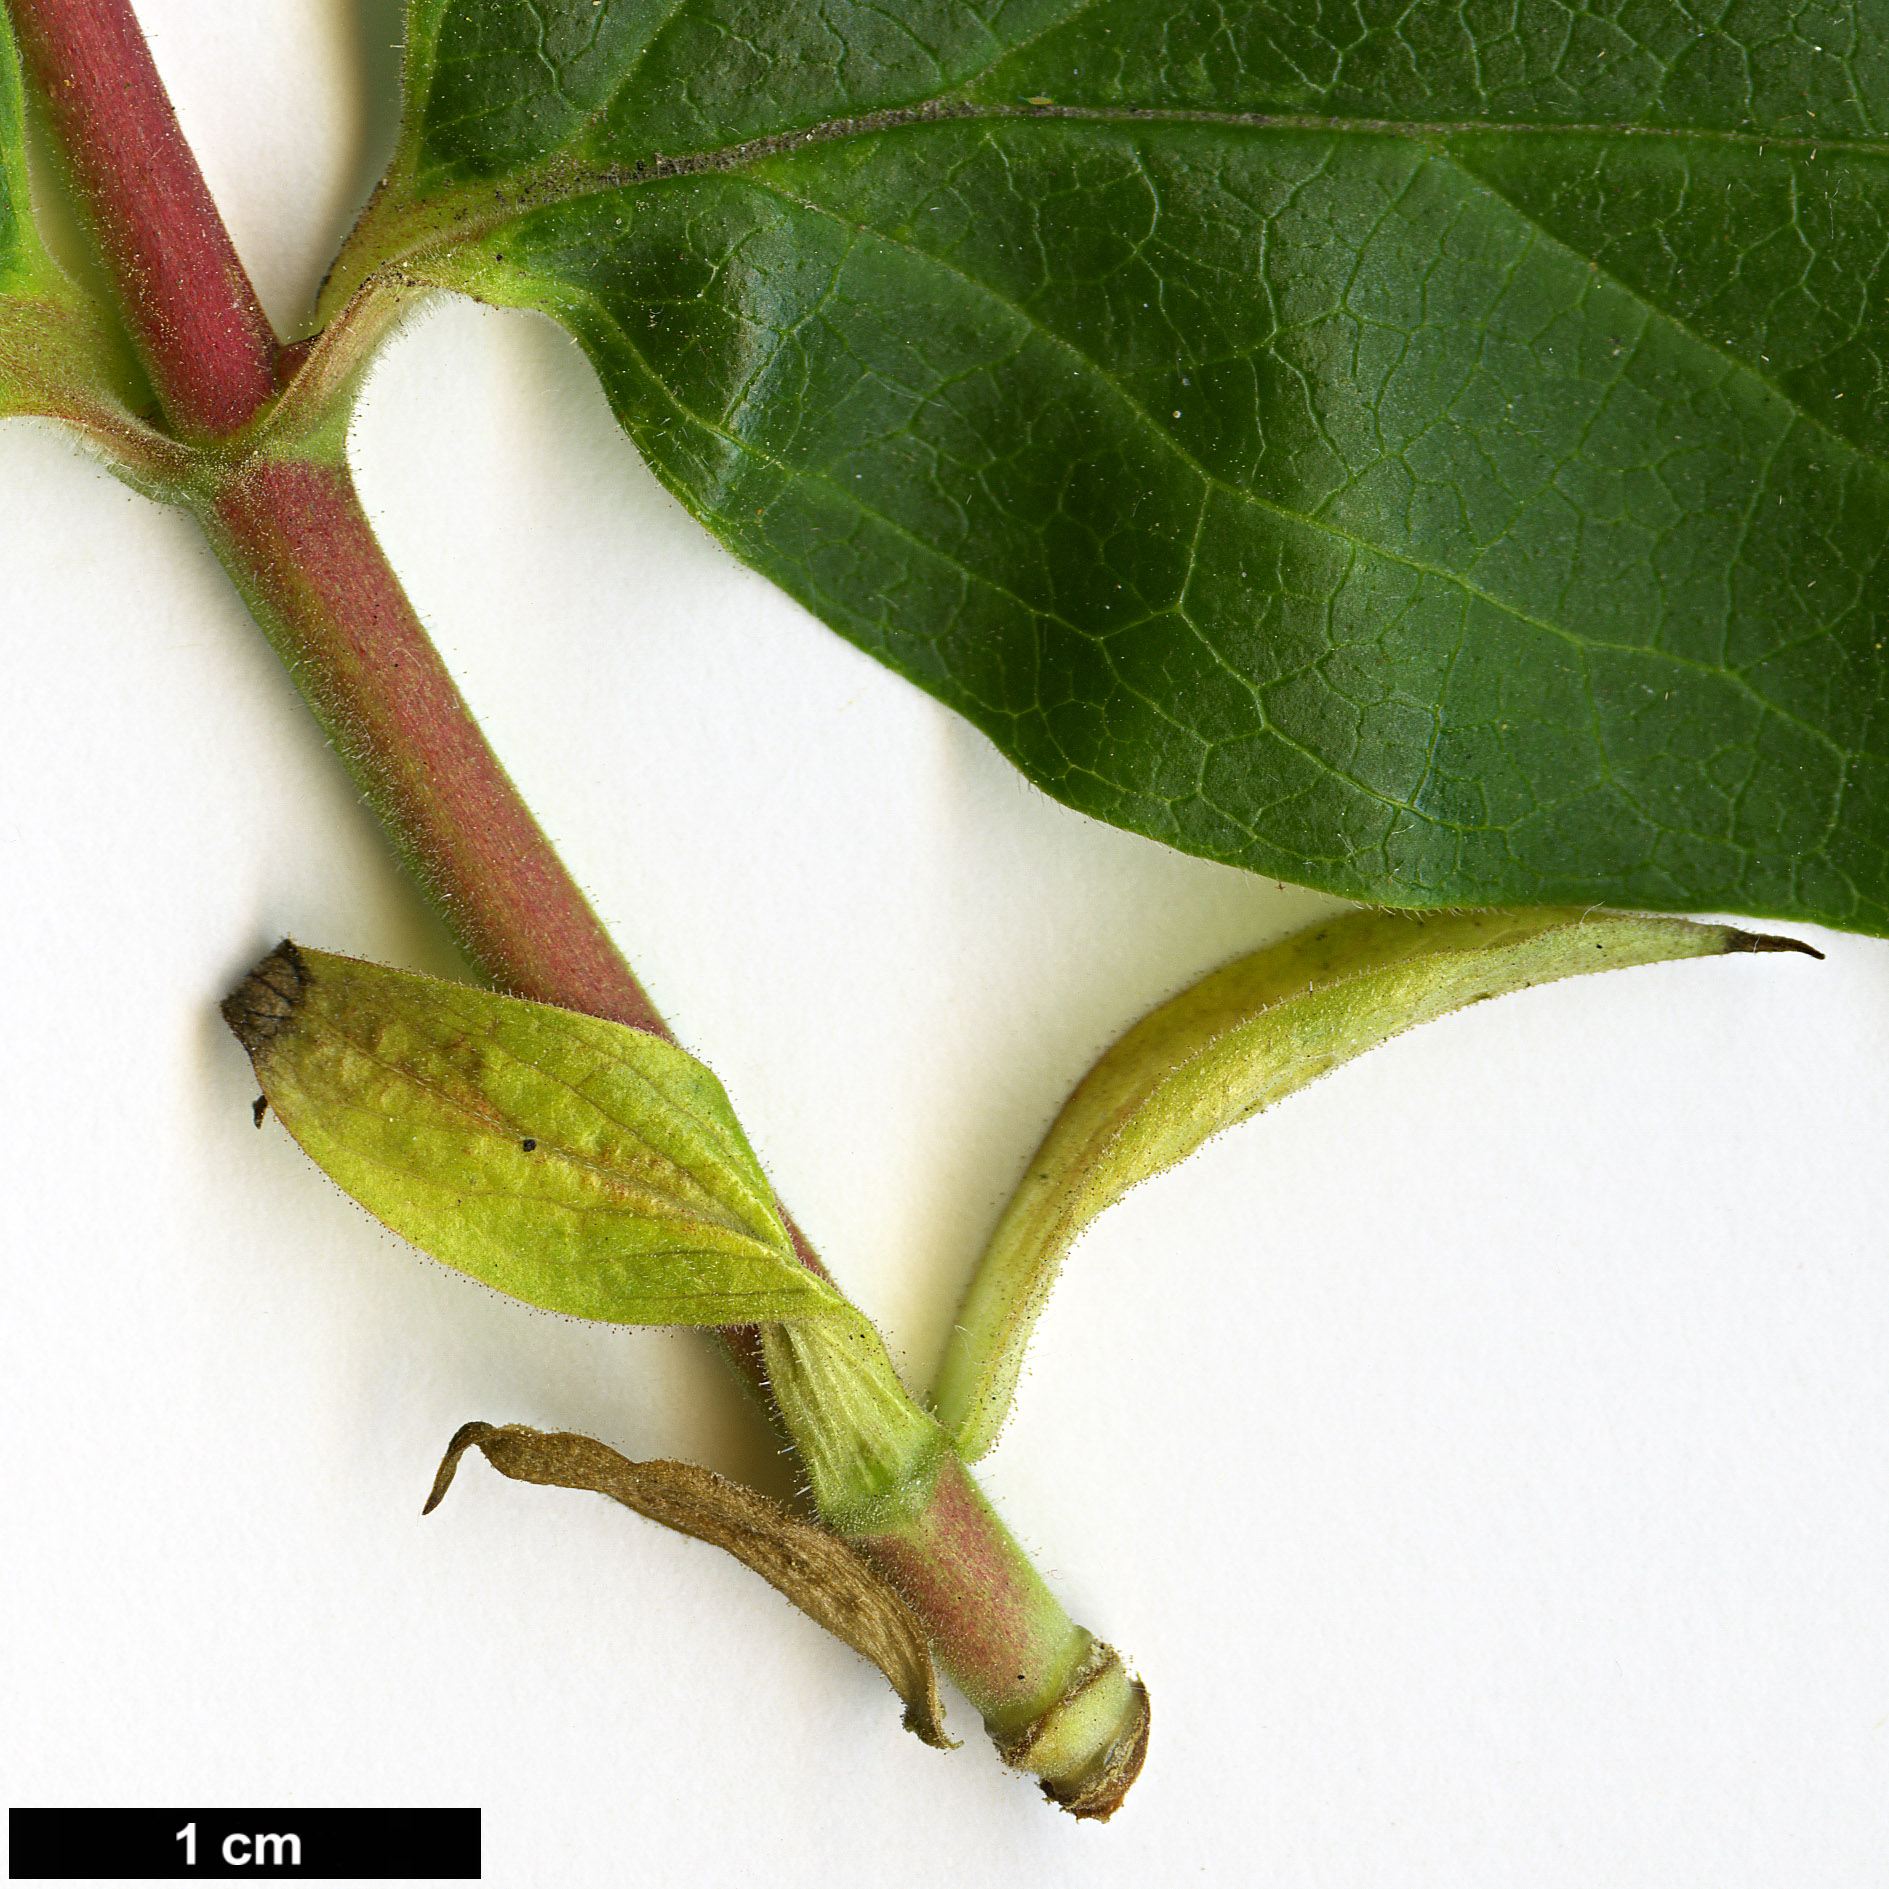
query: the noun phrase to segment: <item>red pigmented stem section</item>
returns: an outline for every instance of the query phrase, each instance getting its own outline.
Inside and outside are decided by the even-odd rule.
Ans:
[[[344,465],[256,456],[199,502],[197,514],[215,550],[408,867],[470,961],[500,989],[675,1039],[491,749],[385,557]],[[738,1367],[757,1385],[762,1376],[753,1332],[724,1333]],[[786,1221],[803,1265],[831,1278],[800,1230]]]
[[[927,1505],[913,1521],[895,1532],[859,1538],[856,1543],[904,1593],[960,1688],[994,1732],[1016,1731],[1053,1704],[1089,1637],[1076,1628],[958,1460],[947,1457]]]
[[[184,437],[216,438],[246,425],[274,392],[275,337],[180,129],[128,0],[10,0],[11,17],[59,138],[63,161],[118,296],[122,315],[172,427]]]
[[[1046,1796],[1078,1818],[1107,1820],[1120,1806],[1141,1770],[1148,1744],[1150,1714],[1147,1690],[1127,1672],[1118,1654],[1071,1620],[957,1458],[947,1452],[925,1504],[901,1527],[853,1539],[910,1603],[945,1669],[979,1712],[1005,1761],[1035,1775]]]
[[[199,516],[224,562],[401,854],[471,959],[511,993],[580,1010],[667,1036],[667,1029],[491,750],[384,557],[344,466],[256,458],[202,502]]]
[[[375,539],[344,462],[330,448],[269,439],[264,426],[244,444],[189,453],[192,469],[179,480],[215,549],[405,861],[473,963],[502,989],[668,1036],[669,1032],[488,746]],[[172,431],[204,448],[255,423],[276,394],[276,342],[173,115],[127,0],[8,0],[13,21],[54,119],[73,183]],[[1009,1761],[1036,1774],[1051,1797],[1080,1817],[1109,1816],[1139,1768],[1147,1730],[1146,1696],[1113,1653],[1071,1622],[949,1450],[904,1523],[858,1543],[904,1591]],[[766,1383],[754,1331],[724,1331],[728,1351],[759,1389]],[[796,1229],[795,1246],[810,1269],[824,1271]]]

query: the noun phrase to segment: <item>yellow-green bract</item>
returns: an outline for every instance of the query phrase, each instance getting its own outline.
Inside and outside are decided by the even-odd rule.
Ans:
[[[989,1450],[1008,1413],[1028,1339],[1070,1245],[1096,1216],[1135,1185],[1168,1169],[1213,1136],[1399,1032],[1483,999],[1563,977],[1637,964],[1742,951],[1806,950],[1794,941],[1681,920],[1553,907],[1440,915],[1366,911],[1347,914],[1234,962],[1144,1018],[1104,1055],[1075,1091],[1040,1146],[993,1234],[950,1341],[933,1396],[934,1409],[966,1462]]]
[[[576,1316],[639,1324],[729,1325],[851,1313],[841,1295],[799,1264],[760,1167],[714,1074],[672,1043],[616,1023],[283,943],[224,1002],[224,1015],[251,1054],[266,1100],[310,1157],[371,1214],[436,1258],[528,1303]]]

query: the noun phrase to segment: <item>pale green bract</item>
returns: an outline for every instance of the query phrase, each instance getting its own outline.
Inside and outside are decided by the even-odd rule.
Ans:
[[[1345,915],[1242,958],[1199,982],[1134,1026],[1096,1064],[1059,1113],[998,1223],[954,1329],[931,1403],[966,1462],[990,1449],[1009,1411],[1028,1340],[1069,1248],[1094,1218],[1135,1186],[1175,1165],[1213,1136],[1404,1030],[1490,997],[1570,976],[1633,965],[1742,951],[1809,950],[1790,941],[1675,919],[1550,908],[1427,916],[1373,911]]]
[[[252,1056],[268,1104],[316,1164],[374,1216],[434,1257],[528,1303],[575,1316],[628,1323],[712,1326],[858,1315],[828,1283],[800,1265],[765,1178],[717,1078],[672,1042],[612,1022],[284,943],[228,999],[223,1012]]]

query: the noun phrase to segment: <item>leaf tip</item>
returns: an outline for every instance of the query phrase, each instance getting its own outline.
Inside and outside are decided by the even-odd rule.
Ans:
[[[1727,934],[1726,952],[1731,953],[1799,953],[1821,961],[1826,954],[1805,941],[1780,935],[1758,934],[1730,928]]]
[[[948,1751],[960,1749],[961,1742],[950,1737],[943,1728],[942,1707],[937,1699],[934,1686],[933,1697],[922,1707],[916,1702],[907,1705],[902,1715],[903,1728],[915,1735],[925,1744],[934,1749]]]
[[[220,1006],[222,1016],[253,1060],[291,1023],[312,979],[306,961],[293,943],[285,938],[269,955],[262,959]]]
[[[440,1504],[452,1483],[460,1460],[466,1449],[484,1441],[486,1437],[495,1433],[494,1426],[480,1420],[472,1420],[462,1425],[453,1435],[438,1469],[430,1492],[421,1512],[422,1516],[429,1514]]]

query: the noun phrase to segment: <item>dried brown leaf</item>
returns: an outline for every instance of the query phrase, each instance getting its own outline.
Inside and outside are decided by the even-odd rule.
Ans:
[[[601,1492],[651,1520],[724,1549],[770,1583],[803,1612],[878,1667],[905,1703],[904,1725],[927,1744],[949,1750],[932,1661],[924,1634],[903,1599],[849,1546],[765,1497],[696,1465],[671,1461],[635,1462],[591,1437],[475,1421],[465,1424],[452,1438],[423,1512],[431,1512],[443,1498],[466,1449],[477,1446],[497,1471],[516,1480]]]

